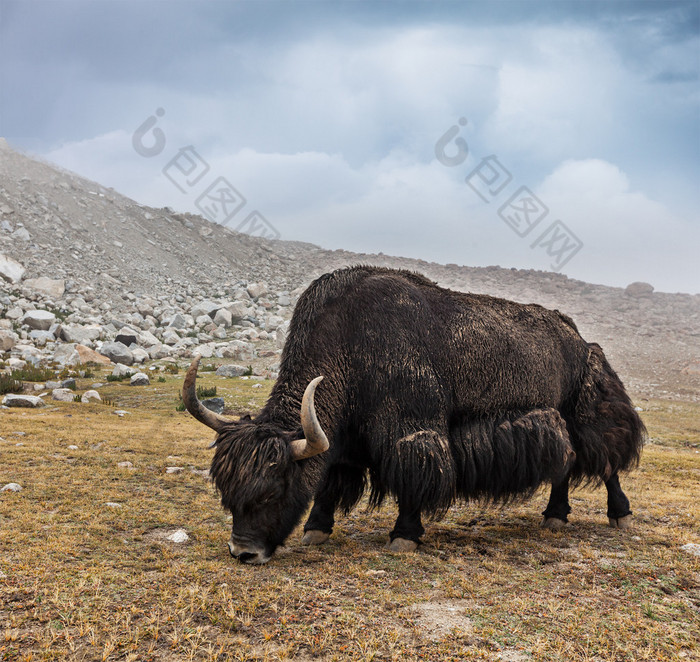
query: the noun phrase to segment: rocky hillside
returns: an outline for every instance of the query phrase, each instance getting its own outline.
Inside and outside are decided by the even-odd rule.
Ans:
[[[296,296],[317,275],[338,267],[358,263],[386,265],[417,270],[446,286],[559,308],[574,318],[586,339],[600,343],[635,395],[700,399],[700,295],[656,293],[651,286],[638,282],[625,289],[594,285],[541,271],[444,265],[403,258],[324,250],[308,243],[268,240],[230,231],[198,216],[145,207],[101,185],[17,153],[0,138],[0,353],[9,365],[50,360],[72,363],[79,351],[95,350],[117,361],[138,363],[151,358],[189,358],[194,347],[205,355],[237,360],[273,374]]]

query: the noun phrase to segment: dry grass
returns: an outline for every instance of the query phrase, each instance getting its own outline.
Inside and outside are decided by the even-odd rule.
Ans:
[[[635,510],[635,530],[623,533],[606,527],[604,492],[585,489],[573,493],[572,525],[558,533],[542,530],[538,522],[547,497],[543,491],[530,501],[500,509],[471,504],[452,508],[444,520],[430,525],[418,554],[394,555],[383,548],[395,513],[390,507],[369,515],[362,507],[340,520],[328,544],[318,548],[301,548],[297,531],[266,567],[243,566],[230,559],[226,546],[230,522],[202,471],[209,467],[211,434],[187,414],[174,411],[181,377],[168,376],[166,382],[138,388],[113,383],[102,391],[129,414],[120,419],[108,405],[57,404],[49,410],[0,410],[0,483],[18,482],[24,491],[0,494],[0,660],[502,660],[619,661],[700,660],[700,559],[679,549],[686,542],[700,543],[700,411],[696,405],[658,401],[642,404],[653,443],[646,448],[641,468],[622,481]],[[251,381],[225,380],[204,374],[203,385],[214,386],[236,410],[256,410],[269,392],[270,382],[254,389]],[[183,527],[191,538],[184,545],[168,542],[161,533]],[[168,466],[183,467],[181,473],[165,473]],[[128,460],[133,468],[117,467]]]

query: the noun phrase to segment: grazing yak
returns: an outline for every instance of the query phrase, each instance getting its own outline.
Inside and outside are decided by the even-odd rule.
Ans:
[[[553,484],[543,525],[555,529],[567,522],[569,486],[585,480],[604,482],[607,489],[607,514],[611,525],[626,529],[631,512],[617,475],[638,463],[645,429],[621,383],[597,344],[584,342],[572,320],[556,310],[442,288],[415,272],[359,265],[326,274],[314,281],[297,301],[282,354],[279,377],[264,408],[255,419],[231,420],[206,409],[194,393],[199,357],[194,359],[183,384],[183,399],[190,414],[217,432],[211,475],[233,520],[229,551],[242,562],[265,563],[296,526],[313,498],[314,504],[304,528],[303,544],[319,544],[331,535],[335,510],[350,511],[370,485],[370,505],[378,507],[388,494],[397,501],[399,514],[389,539],[392,551],[415,550],[424,531],[420,516],[440,517],[457,499],[503,500],[533,493],[544,481]]]

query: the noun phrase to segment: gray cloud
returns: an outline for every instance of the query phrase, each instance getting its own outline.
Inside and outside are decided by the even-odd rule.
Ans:
[[[670,254],[674,232],[684,248],[698,238],[699,121],[697,3],[685,2],[338,3],[334,2],[3,2],[0,26],[0,131],[16,147],[32,150],[149,204],[191,208],[192,201],[168,184],[160,169],[179,147],[194,144],[216,172],[230,178],[254,205],[277,222],[284,237],[321,241],[327,246],[403,252],[445,261],[543,267],[486,204],[469,198],[463,177],[486,155],[497,154],[520,185],[544,186],[564,217],[586,226],[588,257],[571,261],[567,273],[594,280],[599,274],[618,285],[639,278],[639,247],[631,248],[630,236],[657,237],[653,222],[674,224],[665,251]],[[168,136],[163,159],[144,160],[131,149],[131,132],[159,106],[167,111],[158,123]],[[470,120],[462,133],[471,150],[464,168],[446,168],[435,162],[434,143],[462,115]],[[664,283],[671,289],[700,289],[700,283],[678,270],[678,256],[669,257]],[[589,205],[572,179],[584,171],[606,195]],[[624,234],[610,232],[609,252],[593,248],[617,219],[624,217]],[[605,189],[605,178],[618,171],[627,188]],[[594,233],[577,210],[584,208],[596,216]],[[426,231],[426,218],[440,226],[440,232]],[[615,270],[605,267],[611,250],[616,256]]]

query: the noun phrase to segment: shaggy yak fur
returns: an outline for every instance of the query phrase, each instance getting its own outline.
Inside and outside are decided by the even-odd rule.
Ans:
[[[304,529],[325,539],[333,528],[335,510],[351,510],[369,485],[371,505],[379,506],[388,494],[398,502],[399,514],[390,540],[417,543],[424,532],[420,516],[439,517],[458,499],[487,499],[501,501],[533,493],[544,481],[552,484],[551,498],[544,513],[547,524],[556,527],[567,521],[569,484],[588,480],[606,483],[610,524],[622,526],[630,514],[629,503],[619,486],[618,473],[634,466],[639,460],[645,429],[620,381],[598,345],[585,342],[571,319],[555,310],[441,288],[418,273],[358,265],[320,276],[300,297],[293,314],[277,381],[265,406],[255,420],[227,421],[218,429],[211,474],[226,507],[234,514],[230,551],[242,561],[265,563],[298,523],[313,497],[314,505]],[[315,412],[330,443],[328,451],[296,461],[290,450],[291,440],[303,438],[299,412],[306,385],[317,376],[324,376],[315,394]],[[196,361],[190,371],[194,384]]]

